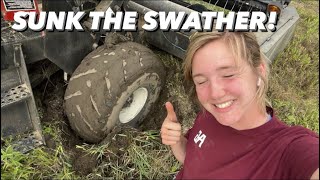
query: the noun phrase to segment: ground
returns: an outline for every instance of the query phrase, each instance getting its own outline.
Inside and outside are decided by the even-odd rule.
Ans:
[[[59,71],[54,74],[48,79],[43,82],[35,88],[34,93],[38,108],[40,111],[41,125],[50,124],[57,124],[62,133],[60,134],[62,138],[62,143],[66,151],[68,151],[72,156],[74,160],[75,164],[74,166],[79,168],[80,171],[87,172],[86,167],[88,170],[87,166],[92,166],[91,157],[87,158],[89,156],[82,155],[80,150],[76,148],[76,145],[84,143],[84,141],[76,135],[70,127],[68,120],[64,112],[64,99],[63,101],[64,93],[66,88],[66,84],[63,78],[63,71]],[[56,147],[56,139],[50,134],[44,133],[45,141],[48,148],[55,149]],[[83,159],[83,162],[80,162],[79,159]],[[76,157],[80,157],[76,162]]]

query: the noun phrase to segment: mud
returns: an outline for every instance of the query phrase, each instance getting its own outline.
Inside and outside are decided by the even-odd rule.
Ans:
[[[78,152],[76,158],[74,158],[73,165],[73,167],[75,171],[78,175],[80,175],[84,176],[92,172],[95,167],[96,167],[98,163],[98,159],[97,155],[94,155],[83,152]]]
[[[34,89],[34,93],[35,99],[39,112],[42,126],[50,124],[57,124],[60,131],[56,134],[61,137],[61,138],[63,147],[67,154],[71,157],[72,165],[77,174],[81,175],[85,175],[91,172],[97,163],[97,158],[82,151],[76,148],[76,145],[80,145],[84,143],[82,139],[76,135],[70,127],[68,120],[64,113],[64,101],[63,99],[65,90],[67,85],[63,79],[63,71],[58,71],[57,73],[53,74],[50,78],[45,80],[39,85]],[[51,135],[45,134],[44,137],[46,142],[46,146],[51,149],[55,149],[58,142]]]

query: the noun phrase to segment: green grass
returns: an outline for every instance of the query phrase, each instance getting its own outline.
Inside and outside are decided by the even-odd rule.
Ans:
[[[152,130],[144,132],[139,132],[132,130],[123,132],[120,134],[116,134],[113,138],[109,139],[108,143],[100,146],[94,145],[82,145],[77,147],[88,153],[97,155],[101,158],[102,162],[93,172],[85,177],[87,179],[97,179],[101,177],[120,179],[128,179],[132,178],[137,179],[170,179],[176,173],[180,166],[173,156],[168,147],[161,144],[159,137],[159,131]],[[127,142],[128,147],[123,147],[124,150],[116,149],[111,145],[118,142],[118,141]]]
[[[68,156],[65,154],[62,146],[58,146],[56,150],[52,151],[48,151],[45,147],[35,149],[27,154],[23,154],[19,152],[13,150],[12,146],[8,146],[8,147],[1,149],[1,159],[2,163],[1,168],[1,178],[6,179],[41,179],[45,178],[52,179],[73,179],[76,177],[71,169],[71,165],[69,161]]]
[[[277,112],[280,119],[291,125],[301,125],[319,133],[319,69],[319,18],[319,2],[315,1],[310,1],[306,2],[292,2],[292,5],[296,7],[300,16],[300,20],[292,40],[286,49],[278,57],[272,64],[271,69],[271,75],[269,97],[272,102],[274,108]]]
[[[72,167],[69,155],[65,151],[62,145],[62,139],[60,138],[59,131],[53,131],[59,129],[52,125],[50,126],[44,126],[43,134],[47,134],[54,135],[57,145],[55,149],[50,149],[43,146],[35,149],[25,154],[15,151],[11,145],[6,146],[1,148],[1,178],[6,179],[73,179],[78,178],[72,170]],[[10,142],[5,142],[5,144],[10,144]]]
[[[26,166],[26,156],[20,152],[14,151],[12,146],[8,146],[7,148],[3,149],[1,149],[1,179],[28,179],[33,172],[34,172],[34,168],[28,164]]]
[[[62,131],[57,124],[43,124],[43,133],[52,136],[57,145],[53,150],[46,147],[37,148],[27,154],[22,154],[13,150],[11,145],[1,149],[1,178],[8,179],[126,179],[132,178],[137,179],[171,179],[181,166],[172,154],[169,147],[161,144],[158,130],[152,130],[144,132],[132,131],[127,131],[116,134],[108,141],[99,145],[89,145],[85,144],[77,146],[78,149],[97,157],[99,163],[92,173],[84,176],[76,175],[73,169],[70,157],[70,153],[63,146],[61,142],[66,141],[61,138]],[[319,2],[315,1],[295,1],[291,4],[296,7],[300,16],[300,21],[297,27],[294,37],[286,49],[278,57],[273,63],[271,69],[270,89],[268,95],[276,112],[280,119],[291,125],[301,125],[319,133],[319,62],[319,31],[318,27],[319,23]],[[182,74],[181,61],[163,52],[157,53],[167,68],[173,68],[177,70],[170,76],[166,85],[169,95],[168,99],[173,101],[178,115],[183,122],[183,127],[185,131],[191,126],[195,116],[191,102],[183,87],[183,79]],[[115,145],[120,142],[127,142],[119,148]]]

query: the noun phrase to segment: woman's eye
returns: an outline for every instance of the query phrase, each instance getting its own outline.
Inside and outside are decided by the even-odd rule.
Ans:
[[[198,85],[204,84],[206,81],[199,81],[201,82],[197,82]]]
[[[234,76],[234,74],[229,74],[231,75],[225,75],[222,77],[226,78],[229,78]]]

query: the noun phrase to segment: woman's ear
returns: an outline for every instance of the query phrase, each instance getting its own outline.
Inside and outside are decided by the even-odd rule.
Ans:
[[[258,72],[262,77],[266,77],[266,65],[263,63],[261,63],[258,67]]]

